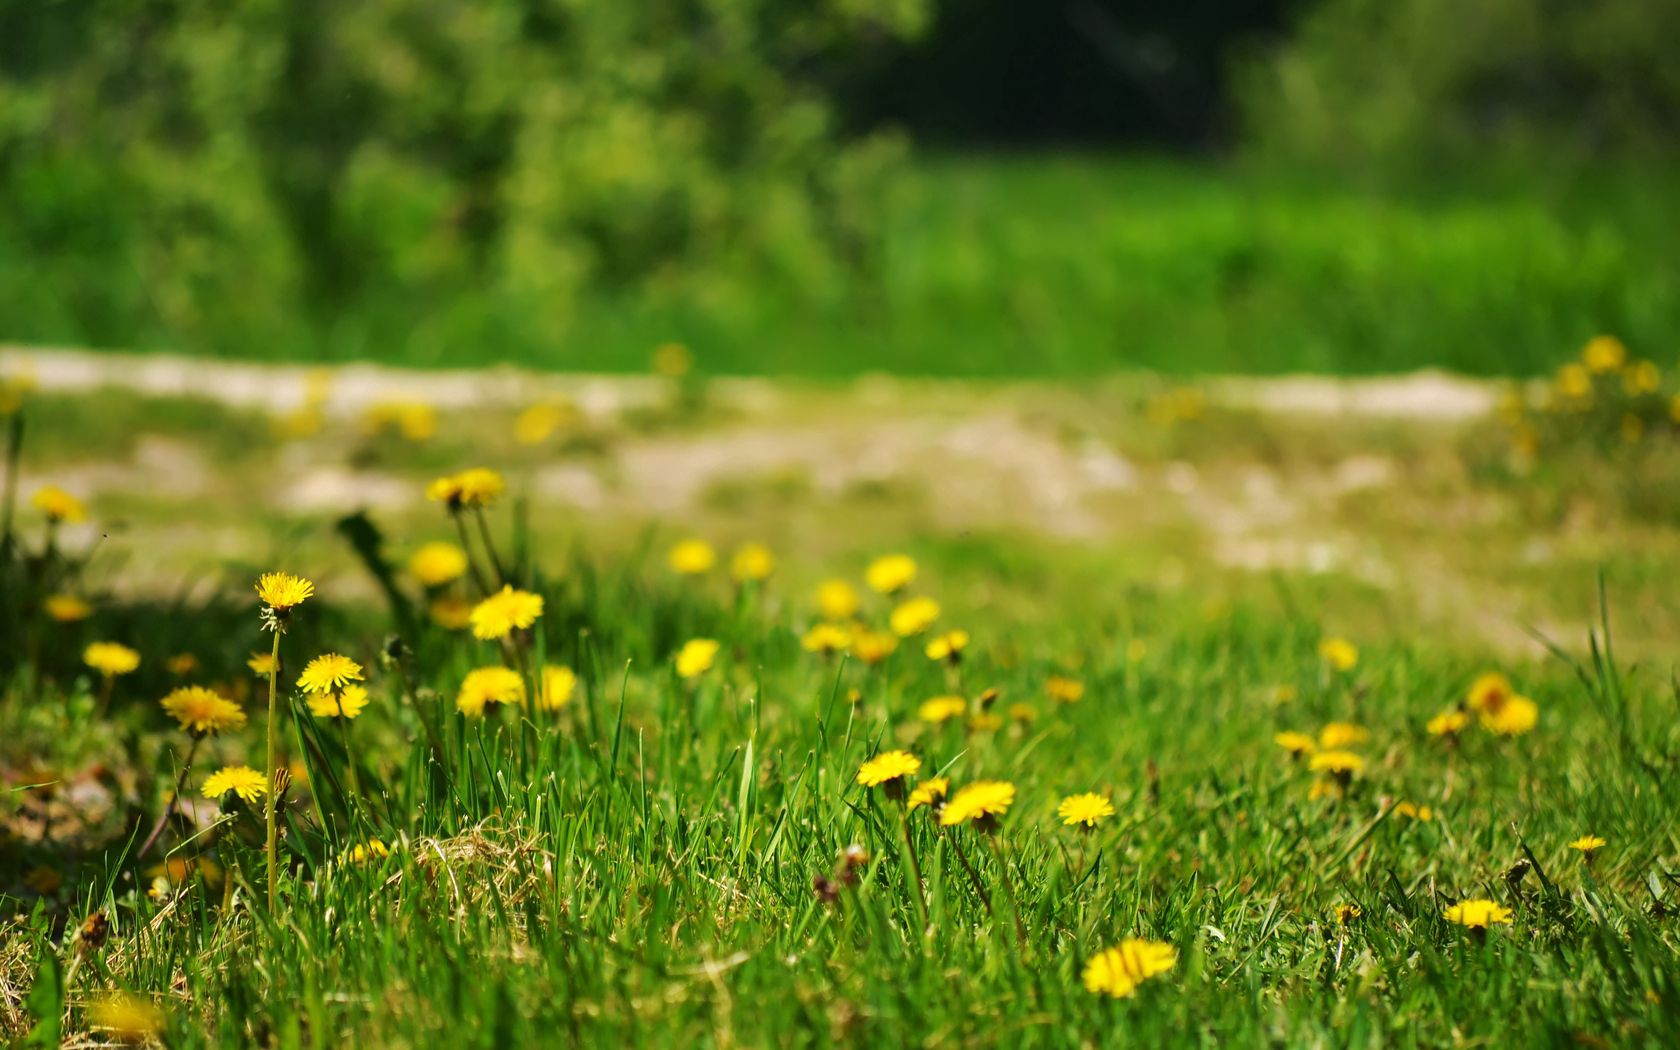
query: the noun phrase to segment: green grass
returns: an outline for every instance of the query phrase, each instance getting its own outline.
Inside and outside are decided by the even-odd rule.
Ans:
[[[506,362],[559,370],[642,371],[659,343],[684,340],[709,372],[839,378],[875,370],[903,375],[1083,376],[1136,367],[1173,373],[1321,371],[1355,375],[1437,366],[1483,375],[1536,374],[1598,332],[1618,333],[1638,352],[1670,365],[1668,345],[1680,321],[1680,234],[1673,217],[1674,173],[1664,170],[1607,171],[1565,186],[1538,172],[1523,185],[1444,183],[1434,188],[1382,190],[1161,158],[1042,156],[919,157],[903,177],[879,230],[858,252],[873,263],[848,269],[793,258],[782,275],[736,272],[730,260],[697,261],[629,291],[591,293],[572,303],[520,303],[471,285],[418,302],[354,302],[323,331],[307,332],[278,321],[259,331],[192,338],[141,312],[129,319],[128,345],[285,360],[374,360],[424,366],[467,366]],[[42,343],[84,342],[74,307],[90,290],[36,287],[41,270],[0,250],[0,294],[31,305],[10,317],[0,336]]]
[[[1210,611],[1197,599],[1141,586],[1093,594],[1020,547],[914,545],[929,592],[975,637],[959,673],[931,663],[911,643],[878,669],[834,663],[799,651],[806,601],[779,584],[742,596],[720,581],[673,580],[656,552],[624,558],[546,552],[529,574],[548,601],[527,659],[569,664],[582,676],[581,696],[557,715],[505,710],[477,722],[453,714],[452,695],[466,669],[498,659],[493,646],[428,628],[407,638],[413,653],[394,665],[377,656],[393,620],[333,595],[352,581],[326,579],[283,642],[290,670],[329,647],[363,661],[376,702],[353,730],[365,798],[347,795],[342,737],[302,712],[286,715],[286,750],[309,767],[288,814],[281,910],[265,912],[256,815],[234,803],[214,832],[165,837],[175,856],[212,855],[233,875],[230,896],[195,879],[148,900],[151,864],[126,855],[133,825],[150,823],[187,745],[154,704],[173,683],[160,657],[191,650],[204,662],[199,680],[251,682],[243,659],[265,642],[241,582],[212,604],[113,603],[68,637],[9,611],[39,659],[9,671],[0,718],[7,765],[32,769],[7,791],[5,987],[19,995],[43,974],[69,973],[67,991],[4,1000],[0,1021],[9,1039],[59,1014],[79,1032],[103,989],[128,988],[165,1009],[170,1047],[236,1043],[495,1046],[614,1040],[667,1044],[1080,1043],[1397,1045],[1586,1039],[1661,1045],[1676,1039],[1674,764],[1680,750],[1665,673],[1623,670],[1569,638],[1581,675],[1561,661],[1512,669],[1543,713],[1533,734],[1502,740],[1473,729],[1457,747],[1427,737],[1422,722],[1459,698],[1490,656],[1450,637],[1399,638],[1369,644],[1352,673],[1330,673],[1314,653],[1322,625],[1265,600]],[[1007,777],[1020,794],[995,838],[913,819],[930,921],[922,924],[892,804],[852,782],[861,760],[900,745],[958,782]],[[1311,775],[1270,743],[1273,732],[1338,719],[1368,726],[1367,768],[1343,801],[1308,800]],[[1086,994],[1079,970],[1094,951],[1133,935],[1172,943],[1179,964],[1123,1002]],[[920,726],[914,708],[930,695],[990,687],[1039,715],[996,732]],[[33,785],[98,765],[134,792],[101,819],[71,809],[44,841],[28,816],[60,795]],[[149,656],[104,717],[77,665],[78,637],[128,637]],[[1480,940],[1442,920],[1444,905],[1484,895],[1514,907],[1515,923]],[[1085,789],[1111,794],[1119,815],[1088,836],[1057,824],[1056,799]],[[260,704],[248,730],[211,741],[187,780],[190,791],[217,762],[259,762]],[[672,651],[696,635],[725,643],[717,666],[690,686],[671,673]],[[812,892],[853,843],[872,858],[832,904]],[[107,945],[84,952],[69,932],[95,908],[115,924]],[[330,859],[371,835],[401,845],[392,857],[359,866]],[[1044,698],[1045,677],[1058,671],[1086,682],[1085,699],[1059,708]],[[64,888],[45,897],[18,887],[37,864],[63,872]],[[1040,605],[998,600],[1000,592],[1051,588],[1084,598]],[[1591,868],[1563,845],[1587,831],[1610,840]],[[1414,822],[1391,811],[1402,798],[1435,808],[1435,820]],[[1331,915],[1337,903],[1358,903],[1363,917],[1343,929]],[[806,565],[787,550],[788,571],[846,571],[852,565]],[[1527,858],[1536,866],[1516,885],[1502,873]],[[285,567],[308,571],[315,553],[300,549]],[[994,916],[963,871],[972,862]]]

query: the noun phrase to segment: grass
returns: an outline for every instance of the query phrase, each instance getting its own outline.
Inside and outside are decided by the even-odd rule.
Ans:
[[[154,316],[128,318],[126,345],[286,360],[372,360],[424,366],[478,366],[508,361],[549,370],[643,371],[653,347],[674,339],[689,343],[710,372],[836,378],[867,373],[984,377],[1082,377],[1138,367],[1179,375],[1308,371],[1355,375],[1440,366],[1478,375],[1536,374],[1558,353],[1609,330],[1646,355],[1661,355],[1680,319],[1672,171],[1605,171],[1563,186],[1540,174],[1521,186],[1448,182],[1424,188],[1384,189],[1145,156],[920,156],[904,175],[862,269],[789,262],[795,276],[734,273],[728,260],[699,261],[629,290],[595,292],[572,305],[512,302],[473,285],[417,302],[354,302],[319,332],[270,323],[264,330],[187,338]],[[98,292],[81,273],[74,289],[39,288],[41,268],[0,253],[0,298],[22,302],[0,337],[45,344],[86,343],[74,304]]]
[[[0,664],[0,1038],[110,1038],[103,998],[119,988],[155,1007],[165,1044],[508,1046],[543,1042],[1088,1044],[1112,1041],[1361,1046],[1509,1042],[1666,1045],[1680,1038],[1674,899],[1680,852],[1673,815],[1680,736],[1663,639],[1673,622],[1673,535],[1590,486],[1610,545],[1639,534],[1644,552],[1611,562],[1606,606],[1597,546],[1548,567],[1525,562],[1496,537],[1546,536],[1546,517],[1456,520],[1439,509],[1487,499],[1515,514],[1526,504],[1463,465],[1482,432],[1269,420],[1212,406],[1199,422],[1161,431],[1115,391],[1035,389],[912,397],[927,421],[1006,403],[1076,447],[1110,441],[1149,473],[1190,464],[1219,489],[1266,463],[1295,491],[1354,454],[1397,456],[1405,483],[1374,496],[1309,504],[1368,537],[1412,535],[1419,552],[1464,552],[1528,601],[1575,624],[1540,661],[1499,651],[1485,635],[1418,616],[1371,583],[1285,568],[1243,577],[1217,573],[1154,488],[1124,501],[1155,504],[1116,541],[1075,542],[942,520],[934,475],[913,472],[888,492],[826,493],[776,472],[701,493],[681,528],[720,538],[771,537],[782,560],[765,585],[676,577],[663,561],[677,528],[624,510],[565,515],[524,482],[488,519],[510,577],[544,595],[544,613],[515,655],[388,606],[322,511],[288,510],[268,493],[318,461],[371,463],[417,487],[432,463],[492,452],[516,480],[545,464],[482,412],[447,418],[425,451],[357,438],[353,422],[276,448],[262,421],[205,404],[131,404],[123,414],[34,403],[24,465],[66,478],[106,457],[119,474],[142,434],[211,449],[202,489],[172,497],[166,481],[120,497],[132,528],[107,539],[85,574],[94,617],[60,626],[40,616],[42,525],[30,509],[0,577]],[[297,773],[283,817],[281,904],[266,907],[260,808],[200,803],[143,859],[132,855],[176,782],[191,743],[156,703],[182,681],[216,684],[245,703],[251,723],[200,745],[183,795],[222,763],[261,764],[266,686],[244,664],[265,646],[249,579],[273,567],[313,575],[320,586],[284,637],[283,743]],[[802,651],[812,584],[896,548],[921,565],[914,587],[973,637],[957,667],[932,662],[913,638],[878,667]],[[921,881],[913,876],[895,802],[854,782],[860,762],[899,746],[960,784],[1009,779],[1018,795],[995,835],[911,814]],[[469,720],[453,704],[467,670],[504,661],[573,667],[579,692],[557,712],[512,706]],[[1504,738],[1472,725],[1453,742],[1423,727],[1497,666],[1540,708],[1533,732]],[[374,702],[348,733],[309,714],[291,684],[305,659],[331,649],[362,663]],[[1341,720],[1365,726],[1364,766],[1342,798],[1312,798],[1316,776],[1271,738]],[[1177,964],[1119,1001],[1087,993],[1080,972],[1094,953],[1133,936],[1171,944]],[[442,508],[424,504],[371,513],[391,557],[454,532]],[[119,638],[142,652],[141,668],[105,689],[80,662],[82,644]],[[975,704],[991,688],[1002,725],[920,721],[922,701],[953,692]],[[720,414],[640,423],[694,445],[719,428],[785,427],[782,417],[744,420]],[[1513,924],[1478,935],[1445,921],[1447,905],[1486,896],[1514,909]],[[1118,813],[1090,833],[1060,825],[1057,800],[1086,790],[1110,796]],[[777,408],[803,421],[894,418],[814,391]],[[716,665],[689,682],[673,673],[674,654],[698,636],[722,642]],[[604,426],[576,455],[610,464],[649,439]],[[1359,642],[1358,664],[1337,672],[1317,652],[1330,633]],[[1469,618],[1511,617],[1497,591],[1468,588]],[[206,537],[241,523],[238,560],[211,563]],[[1603,449],[1560,456],[1554,469],[1604,473]],[[1083,699],[1058,705],[1046,693],[1052,674],[1082,681]],[[156,870],[164,854],[215,861],[212,872]],[[1587,832],[1609,842],[1589,863],[1565,844]],[[391,854],[353,862],[344,853],[377,837]],[[881,625],[892,602],[868,594],[860,616]],[[105,938],[77,931],[97,911],[112,925]],[[179,675],[165,661],[186,651],[200,667]],[[1431,808],[1428,821],[1395,809],[1403,801]],[[851,845],[869,858],[843,878]]]

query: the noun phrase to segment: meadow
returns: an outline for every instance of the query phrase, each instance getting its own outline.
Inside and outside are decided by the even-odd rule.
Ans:
[[[1097,383],[757,382],[707,380],[686,351],[660,350],[653,375],[603,385],[525,374],[444,406],[390,393],[425,376],[253,371],[260,402],[30,386],[26,362],[8,361],[0,686],[0,1034],[21,1044],[502,1046],[539,1041],[732,1044],[1672,1045],[1677,1031],[1674,633],[1680,532],[1660,494],[1679,471],[1672,380],[1619,341],[1598,339],[1540,384],[1468,384],[1466,412],[1316,413],[1244,388],[1128,376]]]

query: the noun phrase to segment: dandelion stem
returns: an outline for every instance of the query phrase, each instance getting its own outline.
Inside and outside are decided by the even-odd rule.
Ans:
[[[462,544],[462,548],[467,553],[468,566],[472,577],[481,598],[489,596],[491,592],[477,559],[473,554],[472,546],[465,522],[460,512],[455,510],[450,516],[454,519]]]
[[[279,667],[280,632],[277,628],[274,633],[269,674],[267,729],[267,767],[271,782],[265,813],[268,906],[271,914],[275,911],[277,900],[277,808],[283,785],[278,769],[277,686]]]
[[[508,583],[507,576],[503,568],[493,542],[488,523],[483,511],[482,507],[475,505],[473,509],[484,548],[495,572],[498,583],[504,585]]]
[[[173,791],[163,811],[158,818],[141,847],[135,855],[136,860],[143,858],[158,840],[175,810],[202,737],[195,734],[183,764],[177,776]]]

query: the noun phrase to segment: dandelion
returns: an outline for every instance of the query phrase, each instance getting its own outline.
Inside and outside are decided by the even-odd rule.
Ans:
[[[256,591],[262,603],[277,613],[285,613],[314,595],[314,584],[307,579],[283,572],[262,573],[256,584]]]
[[[1298,699],[1299,692],[1297,686],[1285,684],[1272,686],[1270,693],[1270,701],[1277,706],[1282,706],[1292,703]]]
[[[829,623],[820,623],[811,627],[802,637],[801,646],[804,651],[819,654],[826,658],[847,650],[852,642],[852,632],[844,627]]]
[[[1628,367],[1622,375],[1624,389],[1630,397],[1637,397],[1657,392],[1661,386],[1661,372],[1657,365],[1650,361],[1638,361]]]
[[[520,412],[514,421],[515,440],[524,445],[536,445],[548,441],[558,430],[572,421],[577,416],[577,410],[571,403],[563,401],[550,401],[532,405]]]
[[[682,575],[693,576],[703,575],[711,571],[716,564],[717,556],[713,547],[703,540],[690,538],[677,543],[668,553],[668,564],[672,570]]]
[[[298,678],[297,686],[306,692],[320,694],[342,688],[348,683],[363,680],[362,666],[348,657],[335,653],[327,653],[310,660]]]
[[[540,595],[504,585],[500,591],[487,597],[472,609],[469,617],[474,637],[483,640],[498,640],[506,637],[515,629],[528,629],[543,614],[544,600]]]
[[[424,544],[415,551],[408,563],[408,571],[425,587],[441,587],[461,577],[468,571],[468,556],[464,549],[453,543],[437,541]]]
[[[857,590],[846,579],[830,578],[819,584],[815,594],[816,605],[822,617],[831,622],[846,622],[857,614],[861,603]]]
[[[1032,723],[1037,717],[1037,711],[1033,706],[1023,703],[1014,703],[1009,706],[1007,713],[1009,720],[1023,725]]]
[[[1353,752],[1344,750],[1325,750],[1313,755],[1309,761],[1309,769],[1315,772],[1324,772],[1345,780],[1362,771],[1365,765],[1365,759]]]
[[[168,658],[165,664],[166,669],[174,676],[183,677],[192,674],[198,670],[200,666],[199,660],[195,654],[188,652],[182,652]]]
[[[1091,829],[1116,813],[1115,809],[1107,797],[1090,792],[1068,796],[1061,800],[1057,811],[1065,826],[1082,826],[1087,829]]]
[[[506,482],[497,471],[486,468],[472,468],[456,474],[435,479],[426,487],[427,498],[444,504],[452,512],[465,508],[482,508],[491,504],[506,491]]]
[[[960,662],[962,653],[970,641],[970,636],[966,630],[954,629],[942,633],[928,642],[923,650],[929,659],[937,662],[942,661],[954,665]]]
[[[902,750],[893,750],[879,754],[863,763],[856,777],[857,783],[867,787],[887,785],[890,791],[896,788],[901,791],[903,778],[915,774],[921,767],[921,761],[910,753]]]
[[[1592,376],[1587,367],[1577,363],[1569,363],[1560,368],[1554,380],[1554,389],[1557,395],[1566,402],[1586,402],[1591,399],[1593,392]]]
[[[1522,735],[1532,730],[1537,724],[1539,711],[1536,703],[1527,697],[1513,695],[1498,710],[1482,712],[1480,720],[1482,727],[1489,732],[1503,736]]]
[[[1016,788],[1012,783],[1001,781],[977,781],[958,790],[946,803],[940,817],[940,825],[949,827],[971,822],[985,829],[995,824],[996,819],[1006,813],[1015,800]]]
[[[1471,929],[1485,931],[1491,924],[1512,924],[1513,914],[1511,910],[1487,899],[1469,899],[1448,907],[1443,914],[1448,921]]]
[[[893,554],[875,558],[865,570],[865,580],[870,589],[885,595],[895,595],[907,587],[916,579],[917,566],[914,560],[903,554]]]
[[[1315,741],[1309,734],[1293,731],[1283,731],[1275,734],[1273,738],[1274,743],[1288,752],[1292,758],[1300,758],[1313,753],[1317,748]]]
[[[673,380],[684,378],[694,367],[694,356],[686,345],[676,342],[667,342],[656,348],[651,359],[652,368],[657,374]]]
[[[1620,339],[1607,335],[1599,335],[1592,338],[1584,347],[1581,353],[1581,361],[1589,371],[1595,374],[1606,374],[1620,370],[1627,361],[1627,349]]]
[[[93,642],[84,649],[83,660],[86,665],[108,679],[131,673],[139,667],[140,657],[138,652],[122,644],[113,642]]]
[[[1427,732],[1432,736],[1453,736],[1465,729],[1470,721],[1467,712],[1457,708],[1451,708],[1429,719],[1426,725]]]
[[[1331,722],[1322,727],[1319,734],[1318,743],[1322,749],[1342,749],[1365,742],[1369,737],[1369,732],[1364,728],[1356,724],[1345,722]]]
[[[359,684],[346,684],[338,694],[327,692],[309,694],[305,699],[311,714],[318,718],[341,718],[352,721],[361,714],[369,702],[367,690]]]
[[[55,486],[47,485],[38,489],[31,495],[30,504],[43,513],[50,524],[83,522],[87,516],[86,508],[82,502],[62,489]]]
[[[1434,814],[1432,808],[1426,805],[1421,805],[1408,801],[1402,801],[1395,804],[1392,812],[1397,816],[1405,817],[1422,822],[1432,821]]]
[[[775,560],[773,553],[761,543],[748,543],[739,547],[732,555],[730,570],[732,578],[738,583],[760,582],[766,579],[774,572]]]
[[[901,637],[910,637],[924,632],[939,618],[941,611],[939,604],[931,598],[918,597],[907,600],[893,609],[889,616],[889,624],[894,633]]]
[[[525,693],[524,682],[517,672],[502,666],[487,666],[470,671],[464,678],[456,699],[457,710],[469,718],[482,718],[489,704],[509,704],[523,700]]]
[[[1119,945],[1100,952],[1087,962],[1082,977],[1084,986],[1089,992],[1118,999],[1132,996],[1143,981],[1173,969],[1177,961],[1177,953],[1169,944],[1141,939],[1127,939]]]
[[[263,652],[252,653],[247,662],[247,666],[256,677],[266,677],[278,670],[277,663],[272,654]]]
[[[575,672],[569,667],[561,665],[545,665],[542,670],[537,708],[541,711],[556,711],[568,705],[574,697],[578,682]]]
[[[1606,840],[1598,836],[1588,834],[1567,843],[1569,849],[1575,850],[1582,854],[1584,858],[1590,861],[1595,853],[1606,844]]]
[[[428,606],[428,613],[434,624],[447,631],[463,631],[470,625],[473,603],[462,597],[454,595],[444,595],[433,600]]]
[[[113,1037],[116,1041],[132,1044],[150,1043],[162,1035],[166,1024],[165,1014],[148,999],[120,991],[102,994],[88,1007],[88,1016],[92,1028]]]
[[[231,791],[246,804],[254,803],[268,791],[268,784],[261,773],[245,765],[224,767],[207,777],[201,788],[202,797],[212,800],[219,800]]]
[[[950,786],[948,778],[936,776],[919,782],[911,792],[908,799],[908,809],[912,811],[922,806],[935,807],[947,796]]]
[[[899,644],[897,636],[891,632],[860,629],[853,635],[850,648],[853,656],[867,664],[873,665],[881,663],[895,652]]]
[[[1328,637],[1319,642],[1318,651],[1320,659],[1335,671],[1344,672],[1351,670],[1357,665],[1359,657],[1358,649],[1350,642],[1345,639],[1337,637]]]
[[[720,643],[711,639],[700,638],[687,641],[678,653],[675,659],[676,672],[682,679],[694,679],[711,668],[720,649]]]
[[[963,697],[951,695],[934,697],[922,703],[918,709],[918,719],[931,724],[939,724],[964,714],[967,708],[967,702]]]
[[[1002,717],[994,713],[983,711],[971,715],[968,721],[968,727],[971,732],[983,733],[995,732],[1003,728],[1005,723]]]
[[[1351,903],[1338,903],[1332,910],[1338,924],[1345,926],[1362,917],[1362,910],[1359,905]]]
[[[1085,691],[1084,684],[1079,680],[1059,675],[1051,675],[1045,681],[1045,693],[1050,699],[1059,703],[1075,703],[1083,698]]]
[[[71,594],[62,593],[49,596],[42,605],[49,618],[59,623],[69,623],[78,622],[89,617],[93,611],[91,605],[80,597]]]
[[[358,865],[371,860],[387,858],[391,852],[389,848],[381,839],[375,838],[352,846],[340,853],[337,859],[341,865]]]
[[[292,610],[314,594],[314,584],[307,579],[285,572],[269,572],[259,576],[254,587],[262,604],[261,616],[262,628],[273,633],[270,657],[267,665],[268,701],[266,728],[266,774],[272,776],[279,769],[278,726],[278,681],[280,669],[280,640]],[[279,798],[284,789],[283,782],[277,782],[277,788],[267,793],[265,801],[265,853],[268,908],[271,914],[276,910],[278,886],[278,828],[277,817]]]
[[[245,712],[234,702],[207,688],[195,684],[174,689],[160,701],[163,710],[178,722],[183,730],[196,734],[210,734],[243,727],[248,719]]]
[[[1471,685],[1467,697],[1467,703],[1470,709],[1480,712],[1497,711],[1515,694],[1510,681],[1503,673],[1489,672],[1478,676]]]

